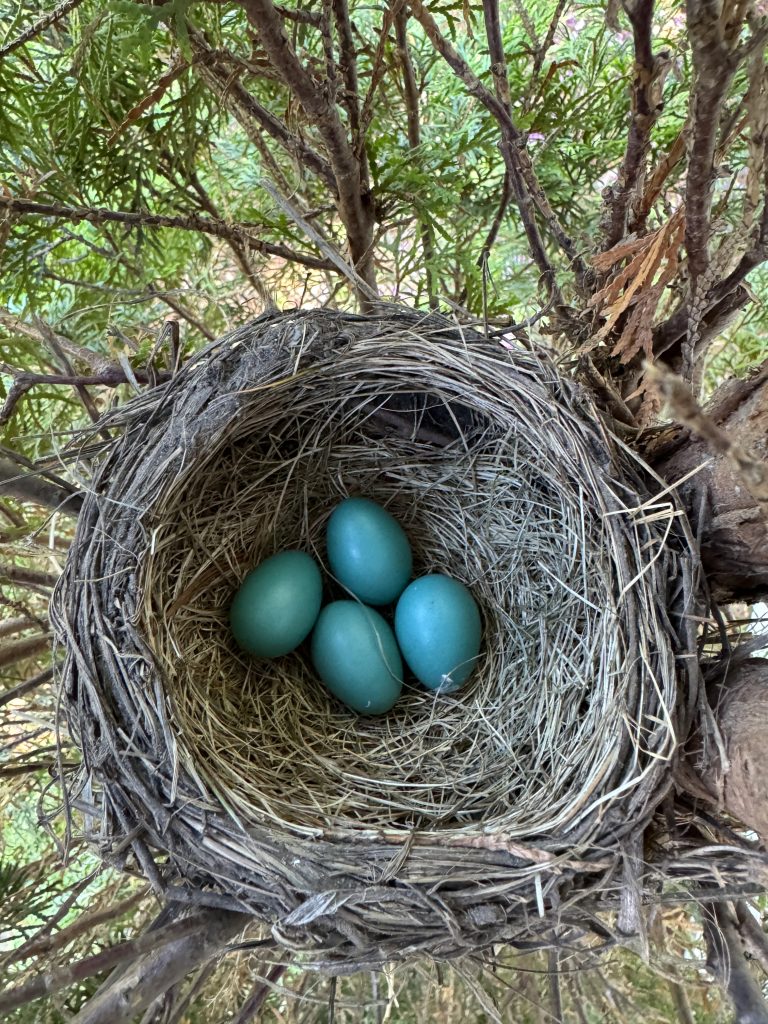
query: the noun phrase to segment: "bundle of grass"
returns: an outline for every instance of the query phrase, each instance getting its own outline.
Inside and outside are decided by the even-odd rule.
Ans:
[[[690,670],[690,635],[675,626],[691,593],[695,564],[668,493],[651,499],[644,467],[602,426],[587,398],[543,355],[505,346],[436,316],[391,309],[372,317],[312,311],[267,315],[212,344],[170,380],[109,413],[100,426],[116,432],[111,444],[81,449],[95,463],[74,545],[54,601],[53,619],[65,657],[60,686],[71,733],[83,751],[82,766],[67,782],[69,806],[99,807],[93,835],[105,857],[141,873],[170,898],[248,911],[285,947],[310,954],[318,967],[340,972],[420,954],[449,958],[498,944],[551,936],[555,915],[567,907],[589,927],[598,897],[620,884],[633,845],[668,788],[681,674]],[[305,650],[269,662],[250,659],[235,646],[226,621],[232,597],[247,571],[277,550],[300,547],[324,561],[324,529],[332,507],[349,494],[368,495],[388,508],[410,536],[417,574],[442,571],[466,583],[482,609],[484,645],[476,671],[461,691],[437,694],[407,682],[397,706],[383,717],[361,717],[338,703],[316,677]]]

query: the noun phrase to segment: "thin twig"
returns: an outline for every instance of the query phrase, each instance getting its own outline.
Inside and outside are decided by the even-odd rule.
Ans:
[[[572,241],[561,227],[537,181],[523,144],[523,138],[501,101],[488,91],[448,40],[442,34],[435,20],[419,0],[413,0],[410,6],[414,15],[420,22],[432,44],[466,86],[469,93],[479,99],[499,123],[502,137],[500,148],[509,172],[512,191],[517,204],[532,256],[540,271],[547,292],[559,306],[562,302],[553,267],[546,253],[544,243],[534,216],[535,205],[555,237],[574,264],[583,267],[582,261],[577,255]]]
[[[279,74],[323,139],[336,180],[339,213],[346,231],[353,263],[358,274],[371,290],[377,291],[372,248],[373,236],[373,213],[368,184],[363,177],[363,168],[351,145],[337,109],[324,89],[318,86],[314,78],[300,61],[285,33],[282,21],[271,0],[239,0],[254,28],[272,66]],[[361,303],[369,301],[366,293],[360,293]]]
[[[57,22],[81,4],[84,0],[64,0],[56,8],[41,17],[26,29],[15,39],[0,48],[0,60],[7,56],[39,35],[49,27]]]
[[[407,41],[407,28],[408,14],[405,7],[400,7],[395,18],[395,25],[398,54],[403,74],[403,87],[407,117],[407,128],[409,145],[412,150],[417,150],[421,144],[421,130],[419,104],[419,91]],[[428,301],[430,308],[436,308],[438,304],[435,292],[434,245],[434,236],[428,221],[419,218],[421,222],[421,239],[424,262]]]
[[[635,0],[624,5],[632,27],[635,55],[634,80],[632,90],[632,114],[624,157],[619,171],[618,182],[613,192],[609,226],[603,245],[606,251],[620,242],[626,234],[629,210],[635,196],[642,189],[652,129],[661,111],[661,94],[666,73],[671,65],[668,54],[664,53],[654,56],[652,48],[652,31],[654,0]]]
[[[0,412],[0,427],[11,419],[20,399],[34,387],[40,385],[73,385],[77,387],[96,386],[115,388],[127,383],[135,383],[121,366],[115,365],[95,375],[47,374],[41,374],[16,371],[0,363],[5,372],[14,374],[14,381],[9,390],[4,404]],[[132,375],[139,384],[149,384],[150,377],[145,371],[135,370]],[[159,380],[167,379],[168,375],[164,373],[157,376]]]
[[[205,927],[206,914],[197,914],[171,924],[156,931],[148,932],[110,947],[88,958],[60,967],[55,967],[30,979],[25,983],[0,993],[0,1012],[7,1013],[20,1006],[54,993],[125,962],[134,960],[138,957],[198,932]]]
[[[247,224],[231,224],[192,214],[177,216],[113,210],[103,208],[72,206],[56,203],[41,203],[14,197],[0,196],[0,209],[6,209],[20,215],[32,215],[64,219],[74,222],[84,221],[95,224],[108,223],[119,223],[131,227],[150,227],[167,228],[198,232],[227,240],[235,239],[246,242],[252,249],[270,255],[278,256],[288,261],[319,269],[328,270],[334,268],[328,262],[306,254],[297,252],[284,245],[265,242],[253,233],[257,225]]]

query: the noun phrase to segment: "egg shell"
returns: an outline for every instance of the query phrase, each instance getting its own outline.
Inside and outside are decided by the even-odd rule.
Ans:
[[[380,614],[373,609],[354,601],[342,600],[327,605],[321,612],[313,634],[311,652],[314,665],[320,677],[331,692],[341,701],[353,710],[366,715],[376,715],[389,711],[401,694],[403,671],[402,661],[392,629]]]
[[[297,550],[285,550],[266,559],[247,575],[233,601],[230,611],[230,625],[238,645],[244,650],[258,657],[273,658],[289,653],[307,637],[317,620],[322,600],[322,578],[316,561],[307,553]]]
[[[412,553],[406,534],[389,512],[372,500],[361,497],[353,497],[345,500],[335,508],[328,523],[326,540],[329,566],[336,579],[356,597],[367,604],[382,605],[395,601],[407,584],[412,572]]]
[[[466,586],[454,578],[441,574],[432,574],[417,579],[406,588],[397,604],[395,615],[395,632],[404,659],[418,680],[428,688],[446,693],[458,689],[470,676],[475,666],[480,647],[482,627],[478,606]]]

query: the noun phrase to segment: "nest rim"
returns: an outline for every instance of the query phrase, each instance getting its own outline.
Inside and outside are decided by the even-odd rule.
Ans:
[[[617,849],[617,837],[632,834],[645,822],[663,794],[669,759],[675,748],[676,709],[679,667],[675,660],[686,640],[672,628],[662,605],[669,588],[664,579],[665,573],[685,579],[691,592],[694,561],[679,539],[679,511],[668,496],[660,500],[641,490],[642,465],[593,418],[594,410],[583,394],[559,376],[553,363],[544,355],[521,351],[490,350],[489,343],[473,335],[468,343],[468,332],[434,316],[428,319],[412,314],[388,315],[374,322],[373,340],[358,337],[361,324],[371,326],[372,321],[339,314],[289,313],[273,318],[265,318],[216,342],[184,368],[180,375],[164,387],[162,402],[159,395],[142,396],[114,414],[123,431],[119,442],[102,464],[96,485],[86,498],[103,524],[105,500],[104,483],[120,461],[126,461],[126,438],[132,445],[146,446],[148,435],[155,437],[159,453],[170,459],[169,477],[165,478],[155,470],[147,473],[146,492],[152,515],[142,517],[132,526],[135,535],[143,534],[144,551],[151,549],[156,572],[174,579],[175,589],[167,594],[164,604],[156,601],[157,591],[146,563],[134,574],[138,582],[129,625],[123,620],[119,643],[124,643],[127,629],[135,652],[140,653],[137,672],[126,671],[124,666],[116,675],[125,692],[115,701],[122,713],[147,715],[146,688],[154,689],[154,720],[145,732],[153,731],[168,755],[162,759],[165,780],[165,795],[173,809],[170,820],[183,818],[185,806],[194,807],[189,828],[194,833],[201,819],[217,820],[219,859],[225,847],[234,863],[240,860],[253,863],[253,848],[263,851],[264,843],[288,851],[306,850],[307,841],[315,845],[331,843],[334,858],[356,860],[359,873],[366,848],[370,854],[375,846],[387,850],[390,861],[402,859],[396,850],[408,850],[407,859],[434,857],[435,850],[459,852],[466,858],[468,850],[484,867],[476,868],[476,879],[481,879],[491,863],[497,871],[499,855],[507,856],[507,872],[528,905],[540,906],[542,898],[541,870],[553,885],[555,876],[571,863],[570,872],[584,871],[588,862],[593,876],[595,871],[605,871],[605,853],[612,846]],[[158,618],[164,623],[163,635],[179,654],[188,654],[185,638],[195,633],[210,639],[211,621],[220,625],[225,601],[212,602],[217,610],[212,615],[210,606],[204,610],[185,635],[183,629],[175,633],[168,607],[174,608],[178,619],[179,596],[195,575],[205,571],[205,563],[187,566],[187,576],[171,569],[178,569],[179,559],[161,562],[164,551],[167,554],[162,524],[179,520],[179,510],[191,493],[209,510],[217,479],[233,479],[232,466],[221,457],[226,445],[245,465],[250,457],[238,450],[227,430],[254,431],[254,419],[264,428],[272,415],[272,423],[282,414],[285,420],[301,421],[306,428],[316,423],[319,431],[329,428],[319,415],[318,383],[332,375],[336,390],[347,385],[346,401],[353,406],[363,397],[370,403],[375,390],[361,391],[360,374],[365,378],[364,363],[371,364],[371,345],[377,346],[383,360],[372,369],[373,382],[382,396],[382,372],[389,382],[393,379],[386,374],[397,373],[402,377],[403,363],[393,354],[392,346],[409,345],[408,363],[412,376],[398,394],[413,394],[413,377],[416,376],[432,395],[442,389],[451,393],[449,416],[456,410],[457,394],[465,404],[469,393],[461,388],[482,389],[481,408],[471,408],[471,412],[488,416],[489,395],[509,409],[509,396],[500,393],[514,375],[519,401],[522,388],[537,392],[540,412],[542,402],[552,404],[548,440],[559,418],[559,429],[570,430],[571,461],[577,450],[588,482],[596,487],[589,496],[594,499],[608,480],[612,485],[603,497],[597,534],[575,528],[587,520],[568,521],[569,530],[579,540],[593,544],[581,557],[586,565],[592,555],[596,576],[607,569],[596,556],[598,534],[603,543],[607,538],[614,543],[614,575],[609,579],[610,587],[599,595],[610,604],[618,595],[627,615],[620,623],[624,631],[622,642],[626,649],[618,660],[605,664],[605,641],[610,641],[618,616],[618,607],[601,620],[603,626],[592,635],[591,659],[597,659],[603,672],[599,679],[605,704],[616,697],[616,677],[623,668],[637,691],[632,695],[636,703],[620,710],[611,723],[624,722],[625,736],[619,745],[607,734],[601,739],[591,720],[581,722],[593,745],[605,747],[595,775],[587,779],[569,806],[573,812],[570,823],[563,814],[553,828],[540,824],[531,828],[530,820],[516,823],[510,816],[485,814],[472,820],[458,820],[455,814],[447,826],[419,827],[419,823],[408,819],[394,820],[392,813],[350,821],[333,817],[311,821],[299,814],[292,819],[263,806],[255,814],[253,798],[243,799],[235,786],[220,786],[217,774],[200,768],[205,763],[199,744],[197,748],[190,748],[187,736],[195,723],[200,721],[203,698],[179,714],[179,691],[176,680],[170,685],[167,653],[163,662],[156,645],[150,649],[141,626]],[[98,740],[88,733],[86,716],[93,716],[95,694],[102,669],[97,659],[88,667],[78,644],[83,642],[78,634],[79,607],[73,615],[73,603],[78,603],[72,586],[63,585],[57,593],[57,634],[67,644],[67,658],[61,681],[72,733],[84,746],[85,762],[77,781],[72,782],[73,790],[81,786],[86,775],[98,778],[103,786],[104,772],[97,763]],[[147,828],[148,847],[168,851],[174,870],[168,874],[191,881],[198,889],[211,886],[231,894],[236,900],[253,905],[246,886],[243,885],[242,870],[233,870],[230,880],[211,870],[214,855],[209,851],[206,864],[199,864],[168,842],[169,825],[158,827],[157,798],[143,808],[144,824],[154,819],[154,827]],[[484,662],[467,690],[438,698],[425,692],[407,693],[408,707],[417,709],[410,724],[426,721],[434,725],[434,715],[447,716],[449,732],[463,714],[465,723],[467,703],[476,698],[480,716],[491,704],[481,685],[498,674],[498,661],[486,646]],[[499,486],[493,473],[493,453],[499,446],[499,431],[487,430],[487,425],[499,426],[491,416],[486,422],[486,431],[476,432],[472,449],[467,449],[468,466],[464,466],[458,480],[447,475],[454,493],[459,493],[470,468],[476,477]],[[270,509],[272,520],[305,525],[302,541],[321,554],[319,539],[328,504],[312,529],[309,528],[306,501],[293,518],[285,515],[286,504]],[[316,720],[322,688],[307,680],[307,665],[304,663],[305,677],[298,689],[305,699],[289,723],[295,730],[302,722]],[[407,455],[413,462],[418,456],[420,468],[429,463],[421,441],[401,440],[383,442],[388,466]],[[235,409],[235,417],[216,435],[201,425],[192,428],[190,405],[209,410],[221,401],[223,408],[217,414],[220,423]],[[279,359],[266,370],[258,365],[264,359],[253,340],[261,329],[260,341],[271,331],[276,337],[284,327]],[[114,816],[101,845],[109,848],[115,836],[126,833],[126,821],[139,820],[142,807],[128,807],[127,814]],[[241,552],[249,551],[234,558],[231,549],[223,559],[229,570],[244,573],[258,551],[241,543]],[[187,430],[192,436],[180,460],[186,459],[193,467],[186,476],[170,454],[169,431],[176,445]],[[446,474],[444,452],[433,456],[429,468],[436,471],[429,480],[432,496],[439,490],[440,474]],[[403,480],[395,476],[395,484],[384,494],[394,511],[401,507],[406,516],[410,507],[408,501],[398,505],[398,495],[402,497]],[[478,580],[465,571],[464,582],[477,594],[488,628],[490,614],[487,591],[478,591]],[[424,550],[423,538],[430,532],[414,520],[406,524],[418,541],[413,543],[420,551]],[[333,337],[330,349],[324,349],[330,342],[318,327],[321,340],[307,342],[313,323],[325,325]],[[303,943],[310,937],[315,946],[319,944],[310,922],[287,927],[299,930]],[[292,402],[285,399],[302,386],[310,397],[301,413],[295,393]],[[324,454],[316,435],[311,432],[303,452]],[[518,485],[501,510],[520,506],[522,490]],[[320,718],[326,731],[336,725],[338,735],[338,708],[329,717]],[[536,523],[540,536],[545,521],[556,510],[540,501],[545,516]],[[600,776],[613,774],[612,789],[600,792]],[[440,568],[439,547],[422,563]],[[186,409],[167,405],[188,390]],[[147,668],[155,659],[161,660],[164,670],[154,677]],[[382,780],[372,776],[365,791],[367,799]],[[378,448],[365,471],[370,474],[383,454]],[[199,484],[204,471],[213,472],[208,490]],[[344,496],[335,473],[327,474],[337,493]],[[285,677],[277,677],[268,692],[274,696],[275,687],[285,686]],[[508,433],[520,443],[519,425],[513,423]],[[304,895],[318,890],[319,880],[313,880],[314,887],[303,884]],[[201,382],[212,382],[205,402],[201,393]],[[431,365],[423,359],[427,351],[441,357]],[[359,462],[364,453],[362,444],[351,445]],[[287,904],[280,919],[284,922],[296,914],[296,905],[286,915]],[[211,523],[200,545],[205,550],[211,537]],[[619,551],[627,543],[630,532],[638,545]],[[219,723],[221,736],[233,721],[231,714],[226,723]],[[253,500],[252,487],[246,487],[243,502]],[[140,543],[134,539],[133,559],[141,554]],[[345,430],[345,406],[342,400],[339,418]],[[454,549],[456,531],[444,531]],[[447,777],[445,788],[455,787],[456,775]],[[407,878],[403,863],[393,877]],[[267,705],[259,705],[259,722],[262,724]],[[590,790],[591,803],[584,807],[584,790]],[[642,547],[652,548],[651,557],[642,558]],[[453,442],[467,441],[461,428]],[[426,864],[419,865],[414,876],[422,877]],[[561,530],[566,517],[553,516]],[[512,910],[501,915],[507,928]],[[256,915],[275,920],[260,907]],[[107,790],[105,804],[117,804]],[[455,564],[444,565],[462,578]],[[578,495],[578,502],[586,502],[585,489]],[[295,788],[287,787],[295,807]],[[247,375],[262,375],[251,385]],[[220,817],[230,825],[222,833]],[[566,579],[560,595],[571,589]],[[456,388],[456,376],[462,376],[462,387]],[[554,501],[555,488],[550,488],[550,506]],[[535,445],[529,445],[528,456],[535,455]],[[453,719],[449,709],[462,708]],[[427,710],[433,715],[431,722],[423,717]],[[484,461],[477,454],[484,443]],[[279,474],[267,474],[273,484]],[[87,572],[87,560],[77,571]],[[241,368],[251,360],[257,367]],[[399,724],[402,724],[405,706],[400,711]],[[385,802],[384,809],[391,812],[393,805]],[[348,724],[350,713],[340,713]],[[99,713],[103,719],[106,711],[99,705]],[[210,688],[204,688],[204,697],[210,696]],[[410,503],[414,500],[413,492],[407,492]],[[246,666],[246,678],[254,666]],[[226,745],[219,763],[225,761]],[[562,608],[555,609],[562,621]],[[539,803],[546,805],[539,790]],[[417,733],[407,733],[410,742]],[[532,882],[532,867],[538,882]],[[381,730],[380,722],[370,729]],[[241,850],[252,847],[244,857]],[[568,699],[573,700],[573,691],[568,691]],[[320,945],[329,943],[327,934]],[[456,450],[450,456],[456,464]],[[264,779],[258,781],[263,793]],[[118,472],[121,487],[126,485]],[[341,438],[349,446],[349,436]],[[222,835],[230,836],[222,845]],[[344,780],[343,772],[334,778]],[[257,455],[264,462],[264,451]],[[262,479],[254,487],[265,485]],[[103,539],[99,543],[103,555]]]

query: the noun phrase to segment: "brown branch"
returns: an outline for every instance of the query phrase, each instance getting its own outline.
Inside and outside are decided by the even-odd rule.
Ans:
[[[276,985],[287,969],[287,964],[276,964],[271,967],[264,979],[257,982],[252,993],[232,1020],[230,1024],[248,1024],[256,1019],[273,987]]]
[[[79,6],[84,0],[64,0],[54,10],[44,15],[26,29],[15,39],[0,48],[0,60],[27,43]]]
[[[0,308],[0,323],[6,328],[33,340],[46,341],[50,336],[48,332],[53,333],[59,345],[69,356],[82,362],[97,374],[109,361],[104,355],[90,350],[73,342],[68,338],[55,331],[47,323],[45,332],[41,326],[43,322],[39,317],[34,317],[34,324],[23,321],[15,314],[4,308]]]
[[[0,638],[18,634],[20,632],[26,631],[33,627],[34,623],[25,616],[22,617],[0,621]]]
[[[317,269],[329,270],[333,267],[325,261],[310,255],[297,252],[283,245],[266,242],[256,236],[253,230],[259,226],[247,223],[231,224],[192,214],[184,216],[174,216],[137,212],[119,211],[100,208],[69,206],[57,203],[41,203],[0,195],[0,209],[7,209],[19,215],[34,215],[64,219],[74,222],[85,221],[96,224],[111,222],[133,227],[139,226],[177,229],[207,234],[227,240],[235,239],[244,242],[256,251]]]
[[[532,83],[536,81],[542,69],[546,55],[554,41],[556,32],[561,18],[570,0],[559,0],[551,18],[545,38],[540,46],[536,47],[536,52],[533,71],[531,78]]]
[[[727,992],[735,1011],[737,1024],[768,1024],[768,1011],[760,987],[748,970],[738,933],[728,906],[713,902],[704,908],[703,921],[708,954],[706,966],[718,982]]]
[[[666,51],[654,56],[652,49],[652,23],[655,0],[628,0],[624,6],[632,27],[635,55],[634,80],[632,90],[632,114],[626,148],[611,202],[611,212],[608,230],[602,248],[608,250],[621,241],[626,234],[629,210],[635,197],[642,189],[652,129],[661,112],[663,83],[671,63]]]
[[[683,345],[683,374],[691,380],[695,363],[693,353],[699,338],[698,328],[703,312],[704,293],[709,283],[706,276],[710,261],[709,248],[711,230],[710,215],[715,172],[715,154],[721,110],[733,77],[743,54],[737,49],[736,44],[746,10],[746,5],[732,5],[729,13],[737,15],[738,25],[725,22],[720,4],[711,0],[686,0],[688,31],[695,77],[689,107],[690,137],[685,195],[686,209],[685,245],[688,258],[689,290],[689,331]]]
[[[65,351],[62,347],[55,332],[46,322],[35,316],[33,319],[41,334],[47,346],[53,354],[61,369],[66,373],[75,376],[74,370]],[[74,388],[93,423],[97,423],[99,419],[99,412],[86,387],[79,383],[75,383]],[[110,434],[103,428],[100,432],[106,441],[110,440]],[[0,412],[0,422],[2,422],[2,412]]]
[[[310,25],[315,27],[319,26],[320,19],[319,15],[315,12],[303,9],[289,8],[276,4],[275,7],[277,11],[282,18],[302,24]]]
[[[0,645],[0,669],[6,669],[29,658],[41,655],[50,648],[52,637],[48,635],[27,638],[8,644]]]
[[[54,588],[59,576],[19,566],[0,565],[0,583],[9,582],[33,588],[40,588],[44,590],[49,590]]]
[[[13,962],[51,953],[64,947],[73,941],[105,923],[116,920],[137,906],[147,895],[150,890],[146,887],[105,909],[82,914],[71,924],[52,934],[45,928],[28,942],[13,951]]]
[[[765,975],[768,976],[768,937],[759,922],[751,912],[746,901],[742,900],[735,903],[736,918],[738,922],[738,929],[748,957],[758,964]]]
[[[182,980],[194,969],[222,952],[228,940],[244,928],[251,919],[248,915],[220,910],[206,910],[182,921],[157,930],[146,932],[135,941],[147,943],[139,960],[131,953],[132,962],[128,969],[109,979],[72,1020],[70,1024],[132,1024],[140,1014],[160,996]],[[121,962],[121,958],[114,957],[110,967]],[[157,937],[164,934],[165,938],[158,943]],[[150,955],[142,955],[154,950]]]
[[[265,308],[275,308],[275,302],[266,285],[252,263],[248,251],[240,241],[232,239],[228,243],[237,263],[244,275],[264,304]],[[189,175],[189,184],[193,189],[200,207],[217,220],[221,220],[220,212],[193,170]]]
[[[511,116],[511,103],[506,62],[504,52],[497,0],[483,0],[484,15],[491,67],[497,97]],[[497,237],[512,196],[509,168],[505,167],[505,171],[501,193],[495,216],[487,234],[476,262],[478,267],[485,271],[491,249]]]
[[[696,1024],[684,986],[679,982],[674,981],[670,978],[667,982],[677,1015],[678,1024]]]
[[[357,154],[361,164],[361,180],[367,181],[369,173],[365,148],[361,141],[361,118],[357,64],[357,57],[347,0],[332,0],[339,42],[339,66],[344,82],[342,101],[348,113],[353,151]]]
[[[291,132],[284,122],[258,103],[252,95],[223,65],[228,62],[239,63],[235,57],[226,51],[216,51],[208,47],[203,34],[190,25],[187,29],[194,54],[207,58],[194,66],[200,76],[230,109],[249,137],[257,145],[261,130],[278,142],[293,159],[326,182],[335,196],[337,188],[335,177],[330,164],[302,139]]]
[[[508,206],[512,196],[509,171],[506,167],[498,205],[493,221],[489,229],[477,260],[477,265],[482,268],[486,265],[491,249],[496,240]]]
[[[646,221],[653,205],[660,195],[665,182],[673,170],[683,159],[685,155],[686,133],[681,131],[666,154],[659,162],[648,178],[642,195],[634,206],[633,215],[628,226],[630,232],[639,232],[644,230]]]
[[[501,132],[500,148],[509,172],[512,191],[518,207],[531,254],[540,271],[547,293],[560,305],[562,298],[534,214],[535,205],[553,234],[574,263],[584,267],[576,253],[572,241],[564,232],[536,180],[530,160],[524,148],[523,138],[501,101],[487,90],[466,62],[443,35],[434,19],[419,0],[412,0],[410,7],[413,14],[419,21],[434,47],[465,85],[469,93],[481,101],[498,122]]]
[[[413,151],[421,146],[421,129],[419,105],[419,91],[407,41],[407,28],[408,14],[406,8],[401,6],[395,17],[396,42],[403,75],[403,85],[407,117],[407,131],[409,146]],[[428,221],[421,221],[421,241],[425,267],[428,301],[430,308],[437,308],[437,301],[435,293],[434,248],[434,236]]]
[[[9,459],[0,456],[0,494],[10,495],[18,500],[32,502],[52,510],[57,510],[76,517],[82,505],[82,496],[42,477],[33,468],[19,473],[19,465]]]
[[[7,1013],[20,1006],[60,991],[85,979],[101,973],[123,963],[129,963],[155,950],[159,958],[160,951],[179,946],[181,940],[199,936],[207,930],[213,930],[212,924],[222,911],[200,913],[110,947],[86,959],[39,974],[20,985],[0,992],[0,1012]],[[83,1010],[76,1019],[81,1024],[81,1020],[94,1020],[93,1016],[83,1016]],[[98,1000],[98,994],[86,1006],[85,1011]],[[108,1019],[112,1021],[112,1017],[101,1017],[102,1021]],[[230,915],[240,918],[244,915]]]
[[[329,101],[332,105],[336,104],[338,88],[337,77],[337,69],[333,44],[332,31],[332,0],[321,0],[321,9],[319,27],[325,63],[326,74],[325,87]]]
[[[282,21],[271,0],[239,0],[253,26],[272,66],[280,75],[322,137],[333,169],[338,191],[339,213],[346,231],[352,260],[357,272],[366,283],[375,290],[376,282],[372,248],[373,236],[373,212],[368,181],[362,177],[362,166],[352,148],[336,108],[299,60],[285,33]],[[364,305],[368,298],[360,295],[360,300]]]
[[[373,59],[368,88],[362,105],[360,138],[358,143],[357,154],[361,159],[364,138],[373,117],[373,104],[376,92],[386,70],[385,59],[385,53],[389,34],[399,11],[403,8],[405,0],[393,0],[385,9],[380,33]]]
[[[41,672],[4,692],[0,693],[0,708],[8,704],[17,699],[21,699],[39,687],[49,682],[53,679],[54,669],[50,667]]]
[[[114,388],[132,381],[121,367],[113,366],[95,375],[47,374],[40,374],[14,371],[4,364],[0,364],[6,372],[15,374],[13,383],[7,394],[6,400],[0,412],[0,427],[8,422],[13,415],[16,407],[23,396],[37,385],[73,385],[79,388],[95,385]],[[135,370],[132,377],[140,384],[150,383],[150,374],[141,370]],[[168,374],[159,374],[156,379],[161,380],[167,379]]]
[[[508,75],[500,25],[498,0],[483,0],[483,8],[487,40],[496,96],[511,116],[511,108]]]
[[[206,326],[203,322],[196,318],[194,314],[185,306],[174,297],[167,292],[157,290],[154,286],[150,286],[150,294],[156,297],[163,302],[183,319],[198,331],[206,340],[211,341],[215,340],[215,335]]]

